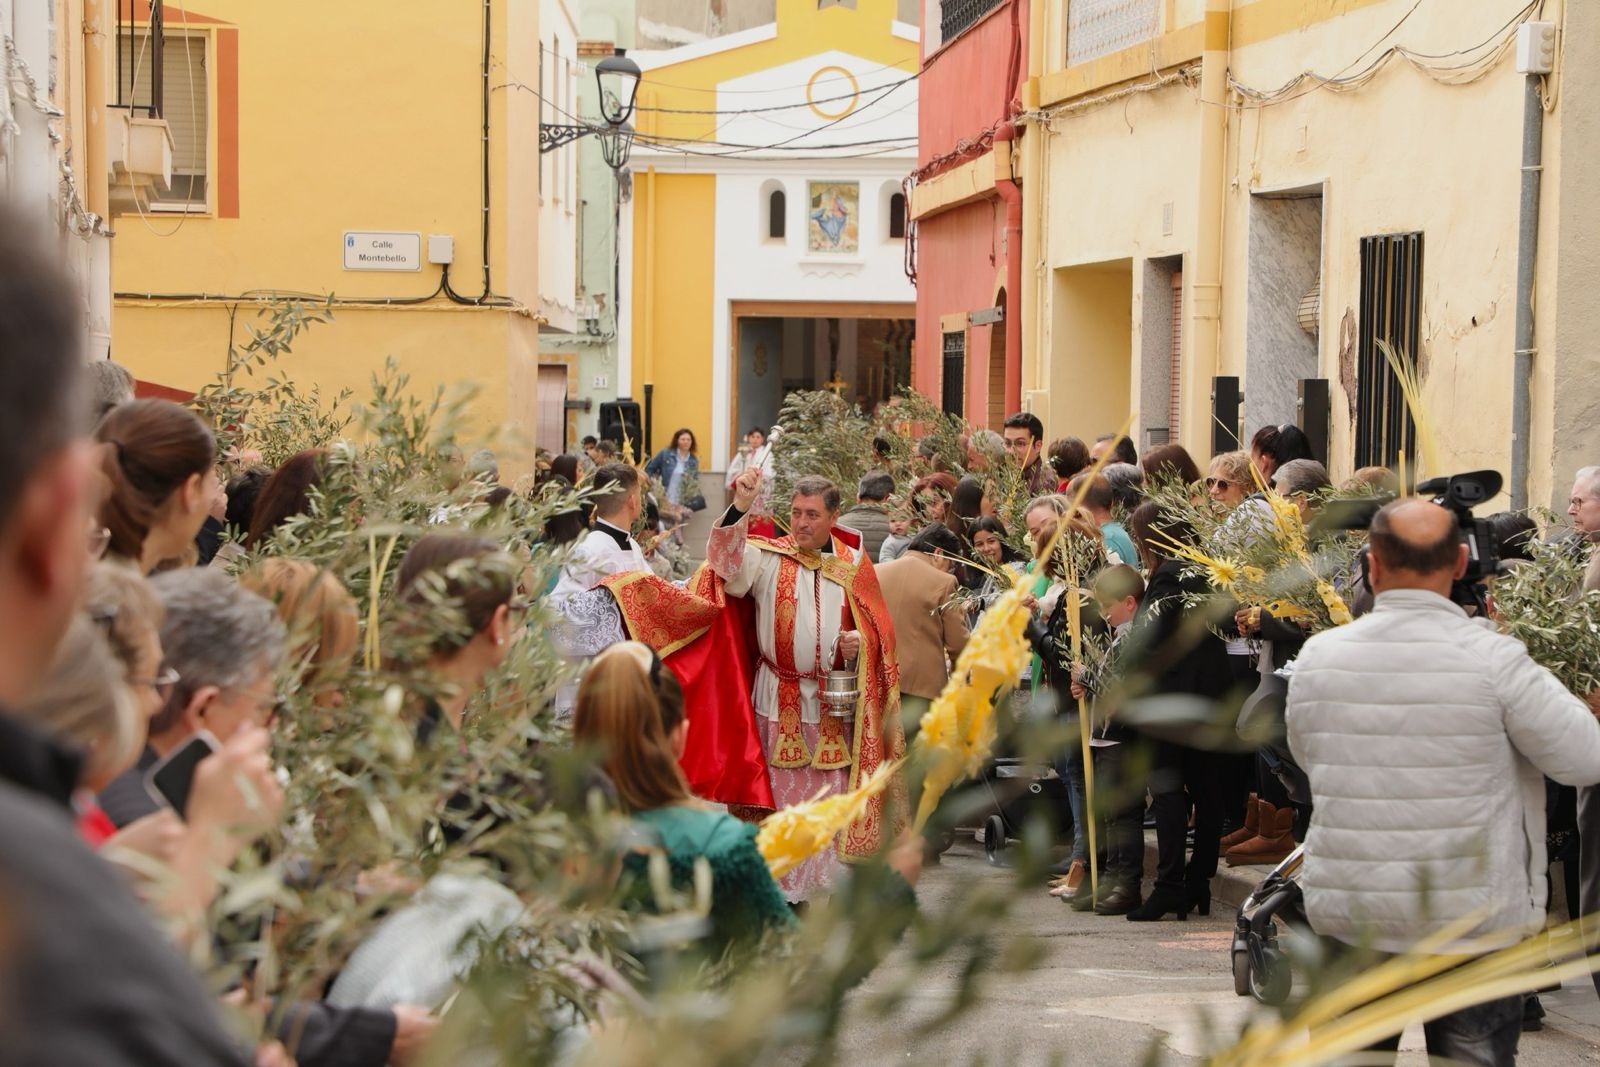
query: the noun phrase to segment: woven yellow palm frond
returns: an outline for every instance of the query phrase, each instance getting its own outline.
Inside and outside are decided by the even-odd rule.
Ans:
[[[1212,1067],[1302,1067],[1330,1062],[1398,1032],[1413,1021],[1435,1017],[1492,1000],[1522,994],[1584,976],[1600,968],[1600,956],[1585,957],[1600,941],[1600,923],[1586,932],[1574,921],[1510,947],[1479,956],[1440,954],[1444,947],[1470,930],[1481,917],[1473,914],[1439,932],[1412,952],[1392,958],[1306,1002],[1296,1013],[1285,1019],[1252,1025],[1236,1044],[1213,1057]]]
[[[782,877],[808,859],[826,849],[840,833],[865,812],[870,801],[885,789],[901,765],[898,761],[883,764],[855,789],[846,793],[819,796],[811,801],[780,810],[763,820],[758,830],[756,843],[774,878]]]
[[[945,792],[958,781],[978,773],[991,750],[996,733],[994,698],[998,692],[1013,687],[1028,663],[1031,651],[1024,633],[1031,612],[1023,600],[1024,590],[1019,585],[1005,592],[983,616],[958,659],[948,684],[923,717],[912,751],[925,765],[925,774],[914,825],[918,830],[925,826]]]

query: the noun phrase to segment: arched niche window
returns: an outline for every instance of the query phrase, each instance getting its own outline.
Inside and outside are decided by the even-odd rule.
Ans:
[[[892,239],[903,239],[906,235],[906,198],[903,192],[896,192],[890,196],[888,208],[888,236]]]
[[[786,239],[787,225],[787,200],[786,193],[781,183],[774,180],[764,183],[761,189],[761,207],[763,218],[763,233],[768,241],[782,241]]]

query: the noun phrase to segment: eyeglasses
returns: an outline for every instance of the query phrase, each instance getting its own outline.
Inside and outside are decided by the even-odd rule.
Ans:
[[[1209,490],[1213,489],[1222,490],[1226,490],[1234,486],[1236,483],[1224,478],[1209,477],[1204,480],[1205,487]]]
[[[148,686],[164,699],[169,698],[174,688],[181,679],[179,672],[175,668],[167,667],[160,670],[153,678],[128,678],[127,683],[133,686]]]
[[[87,536],[87,546],[89,555],[92,560],[102,559],[111,541],[111,531],[106,526],[97,526],[90,529]]]

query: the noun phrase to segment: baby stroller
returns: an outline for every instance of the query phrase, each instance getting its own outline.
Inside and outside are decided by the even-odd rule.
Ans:
[[[1294,977],[1285,943],[1297,940],[1314,941],[1305,912],[1303,892],[1300,881],[1305,855],[1303,845],[1286,857],[1246,899],[1238,911],[1232,945],[1232,968],[1237,996],[1249,996],[1266,1005],[1277,1006],[1287,1001]],[[1309,779],[1294,761],[1281,732],[1264,747],[1262,755],[1292,801],[1309,804],[1311,797]],[[1252,699],[1261,703],[1260,711],[1282,723],[1289,667],[1266,679]]]
[[[1299,938],[1313,938],[1305,914],[1303,896],[1299,880],[1304,858],[1303,848],[1298,848],[1279,864],[1242,904],[1238,913],[1232,945],[1232,967],[1236,995],[1252,997],[1263,1005],[1276,1006],[1285,1002],[1291,991],[1293,976],[1286,942]]]
[[[997,745],[995,757],[983,771],[981,783],[989,801],[988,812],[982,823],[982,837],[986,856],[992,864],[1004,864],[1003,855],[1011,840],[1019,836],[1022,827],[1037,811],[1052,822],[1059,836],[1071,833],[1072,821],[1067,786],[1052,767],[1025,759],[1014,751]],[[1030,690],[1020,689],[1013,692],[1010,705],[1013,717],[1021,719],[1033,714]]]

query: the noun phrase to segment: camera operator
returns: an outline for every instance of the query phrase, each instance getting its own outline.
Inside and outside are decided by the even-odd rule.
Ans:
[[[1600,722],[1555,677],[1532,661],[1521,643],[1472,618],[1451,598],[1452,586],[1467,572],[1469,555],[1454,513],[1433,503],[1410,498],[1385,505],[1371,521],[1369,575],[1377,599],[1370,615],[1308,639],[1297,661],[1287,704],[1288,744],[1309,779],[1314,803],[1303,876],[1306,911],[1313,930],[1346,946],[1398,954],[1470,915],[1477,925],[1433,951],[1449,954],[1487,951],[1515,944],[1541,928],[1546,895],[1543,775],[1574,785],[1600,782]],[[1513,1063],[1522,1020],[1521,995],[1454,1011],[1426,1023],[1428,1052],[1468,1063]],[[1377,1048],[1395,1050],[1399,1034]]]

